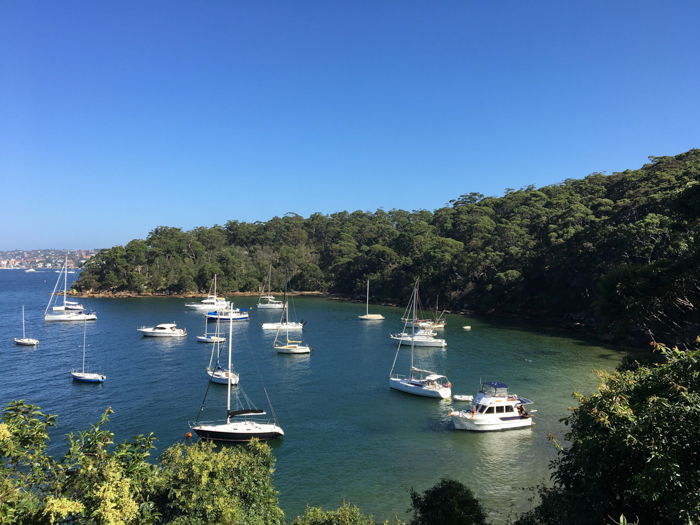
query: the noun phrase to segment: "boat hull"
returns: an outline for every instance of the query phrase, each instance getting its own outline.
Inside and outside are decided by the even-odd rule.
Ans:
[[[22,346],[35,346],[39,344],[39,340],[31,338],[14,338],[15,345],[16,344]]]
[[[143,336],[148,337],[184,337],[186,336],[186,332],[182,333],[163,333],[144,331],[139,330],[142,334]]]
[[[219,370],[213,371],[207,368],[207,373],[211,382],[218,384],[228,384],[228,372],[224,370]],[[231,385],[237,385],[239,382],[239,376],[233,372],[231,379]]]
[[[303,324],[301,323],[291,322],[293,323],[287,323],[286,325],[281,323],[262,323],[261,327],[264,330],[276,330],[280,329],[285,330],[303,330]]]
[[[432,339],[414,338],[412,342],[410,336],[408,338],[392,334],[390,337],[394,340],[399,341],[401,345],[406,345],[410,346],[412,345],[418,347],[438,347],[443,348],[447,346],[445,339]]]
[[[96,314],[92,313],[67,312],[59,314],[47,314],[43,317],[45,321],[54,322],[60,321],[65,322],[73,322],[80,321],[97,320]]]
[[[285,354],[308,354],[311,350],[309,346],[303,345],[281,345],[279,346],[275,346],[274,348],[278,353]]]
[[[192,427],[199,437],[204,440],[227,442],[247,442],[254,438],[264,440],[277,439],[284,436],[284,432],[279,426],[269,423],[260,423],[249,421],[235,421],[227,424],[209,425],[197,425]]]
[[[395,378],[393,377],[389,379],[389,384],[390,388],[414,395],[431,398],[444,399],[451,397],[451,389],[444,387],[436,389],[428,388],[418,383],[406,378]]]
[[[366,314],[358,316],[358,319],[363,320],[383,320],[385,319],[383,315],[379,314]]]
[[[259,304],[257,305],[257,309],[281,309],[285,306],[281,303],[277,304]]]
[[[456,430],[461,430],[481,432],[492,431],[501,431],[518,429],[531,427],[533,422],[531,417],[511,416],[504,417],[486,418],[471,417],[470,413],[461,412],[450,416]]]
[[[213,336],[197,336],[197,338],[196,338],[198,342],[207,343],[222,343],[226,341],[227,340],[223,337]]]
[[[107,378],[104,375],[95,373],[75,372],[71,372],[72,379],[76,382],[95,383],[102,383]]]

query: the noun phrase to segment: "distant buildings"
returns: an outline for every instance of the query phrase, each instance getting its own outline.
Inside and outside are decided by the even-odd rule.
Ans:
[[[71,250],[43,249],[41,250],[22,250],[0,251],[0,269],[9,269],[13,268],[24,269],[34,268],[35,269],[50,269],[61,268],[67,255],[69,268],[77,268],[81,266],[90,258],[96,254],[98,250]]]

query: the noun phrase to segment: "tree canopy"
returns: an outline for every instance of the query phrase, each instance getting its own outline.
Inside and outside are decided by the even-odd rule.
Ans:
[[[269,265],[273,265],[272,288],[330,292],[351,297],[363,295],[365,279],[372,279],[374,300],[405,302],[415,278],[421,278],[424,304],[439,301],[444,307],[486,313],[517,315],[595,327],[600,335],[619,342],[638,343],[653,339],[676,343],[691,342],[700,327],[700,237],[698,233],[700,209],[700,150],[695,149],[673,157],[653,157],[640,169],[605,175],[599,173],[540,188],[529,186],[495,198],[467,192],[438,210],[317,213],[305,218],[292,213],[263,222],[248,223],[232,220],[223,226],[201,227],[189,231],[163,226],[154,229],[146,239],[102,250],[87,263],[75,286],[78,291],[156,293],[206,292],[215,273],[219,276],[220,292],[257,291],[266,279]]]

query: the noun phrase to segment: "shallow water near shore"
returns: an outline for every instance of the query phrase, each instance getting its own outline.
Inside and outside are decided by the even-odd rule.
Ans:
[[[364,312],[364,305],[320,298],[294,297],[291,317],[308,322],[302,336],[313,349],[310,356],[277,355],[271,348],[275,332],[262,332],[259,323],[278,320],[279,312],[252,309],[250,321],[234,323],[234,362],[246,394],[266,409],[266,389],[286,437],[272,444],[276,461],[275,484],[288,520],[303,512],[306,504],[334,508],[347,500],[378,519],[405,518],[410,503],[409,490],[424,491],[444,477],[457,479],[469,486],[484,505],[492,522],[501,523],[530,508],[528,488],[548,478],[548,462],[556,456],[547,434],[563,435],[566,429],[560,422],[574,403],[571,392],[589,393],[598,385],[593,369],[611,370],[622,360],[622,352],[559,334],[545,333],[522,325],[494,324],[455,315],[447,316],[447,349],[415,349],[415,365],[448,375],[455,393],[476,394],[481,379],[505,381],[512,391],[535,401],[536,425],[531,429],[484,434],[455,431],[445,417],[452,408],[468,404],[419,398],[390,390],[387,379],[396,349],[388,334],[401,329],[402,308],[373,306],[370,311],[384,314],[386,321],[362,322],[356,316]],[[189,422],[196,418],[207,386],[205,371],[212,346],[195,341],[205,328],[202,314],[184,308],[185,298],[91,299],[83,302],[98,313],[98,321],[87,323],[88,369],[106,374],[104,385],[72,384],[68,373],[81,365],[83,323],[44,323],[43,311],[58,274],[51,272],[4,271],[0,273],[0,350],[3,356],[0,402],[23,399],[59,416],[51,451],[61,452],[64,434],[94,424],[107,406],[114,408],[110,426],[119,442],[139,433],[155,432],[159,451],[185,437]],[[172,321],[188,330],[187,338],[164,340],[141,337],[136,327]],[[224,415],[226,387],[211,386],[202,418],[215,419]],[[26,306],[27,336],[41,339],[39,348],[15,347],[11,338],[21,336],[21,304]],[[400,352],[398,371],[408,371],[410,350]],[[237,307],[253,307],[256,297],[234,297]],[[462,331],[462,325],[472,325],[472,331]]]

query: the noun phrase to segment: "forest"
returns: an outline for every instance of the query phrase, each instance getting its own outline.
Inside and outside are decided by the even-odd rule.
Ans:
[[[416,278],[420,279],[423,305],[483,315],[511,316],[582,327],[604,339],[635,346],[653,341],[684,345],[695,340],[700,328],[700,242],[698,231],[700,212],[700,149],[694,149],[676,156],[652,157],[642,168],[610,174],[597,173],[540,188],[507,189],[500,198],[467,192],[438,210],[343,211],[327,215],[316,213],[306,218],[291,212],[264,222],[228,221],[224,226],[198,227],[189,231],[167,226],[156,227],[147,237],[101,251],[87,262],[73,288],[80,293],[178,294],[207,291],[216,273],[221,293],[259,291],[272,265],[272,290],[318,291],[350,298],[362,297],[367,279],[372,281],[372,302],[404,303]]]

